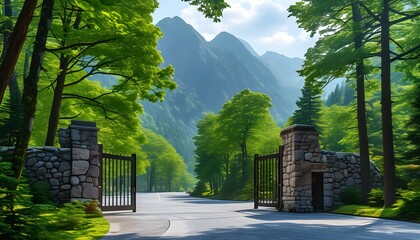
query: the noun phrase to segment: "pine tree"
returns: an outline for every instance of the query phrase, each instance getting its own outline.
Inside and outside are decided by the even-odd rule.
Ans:
[[[293,114],[289,121],[292,124],[301,124],[314,125],[320,131],[318,122],[320,115],[321,104],[320,95],[320,90],[305,84],[301,91],[302,95],[295,104],[299,107]]]
[[[420,146],[420,120],[419,122],[420,116],[420,83],[417,83],[413,90],[411,94],[412,95],[411,100],[411,104],[414,110],[410,117],[410,120],[407,127],[407,139],[414,147],[404,155],[412,163],[416,164],[420,164],[420,148],[417,146]]]

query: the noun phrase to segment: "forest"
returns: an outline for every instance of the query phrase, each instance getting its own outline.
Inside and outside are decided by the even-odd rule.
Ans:
[[[164,138],[142,127],[139,117],[143,110],[140,101],[158,102],[164,100],[165,93],[177,87],[172,78],[173,70],[172,66],[160,67],[163,60],[156,46],[162,34],[152,21],[152,14],[159,4],[154,0],[138,0],[124,3],[119,1],[33,0],[3,0],[0,19],[1,43],[0,90],[0,147],[12,146],[13,153],[0,155],[0,239],[63,239],[58,232],[80,228],[86,220],[79,210],[93,211],[93,216],[102,215],[96,212],[97,202],[85,206],[75,203],[58,207],[48,199],[48,188],[29,185],[23,170],[27,146],[58,146],[57,130],[61,127],[67,127],[72,119],[82,119],[96,122],[100,131],[99,140],[106,151],[118,154],[137,154],[137,174],[146,173],[147,169],[160,175],[153,177],[153,190],[176,191],[185,190],[193,184],[193,176],[187,171],[182,159]],[[193,6],[206,17],[219,22],[223,9],[228,6],[224,1],[201,0],[182,0]],[[118,80],[111,86],[102,86],[98,79],[110,76]],[[52,212],[63,213],[52,218]]]
[[[360,153],[362,164],[362,196],[365,203],[372,193],[369,183],[369,160],[373,160],[381,169],[384,181],[383,190],[376,190],[385,207],[390,207],[398,201],[409,204],[409,210],[419,209],[420,197],[420,77],[419,2],[412,0],[348,0],[342,1],[303,0],[291,5],[288,10],[302,29],[319,38],[315,45],[307,51],[303,65],[299,73],[305,80],[301,96],[297,102],[298,107],[285,126],[279,126],[270,114],[271,98],[265,94],[244,89],[222,105],[218,113],[207,113],[197,124],[198,134],[193,138],[195,145],[195,177],[189,172],[182,158],[164,137],[143,127],[139,117],[144,112],[140,101],[157,102],[164,101],[166,92],[176,89],[177,85],[172,78],[174,71],[172,66],[161,66],[164,60],[156,47],[162,33],[152,22],[152,13],[159,6],[156,0],[137,0],[127,3],[115,1],[42,0],[3,0],[0,22],[1,43],[0,90],[0,146],[14,146],[13,155],[0,155],[0,217],[1,235],[15,239],[37,238],[34,232],[48,231],[33,223],[41,220],[47,229],[46,211],[58,211],[53,207],[38,208],[33,197],[42,192],[27,184],[23,171],[26,150],[28,146],[58,146],[57,129],[69,125],[71,118],[95,121],[100,131],[99,139],[106,151],[121,154],[136,154],[142,191],[191,191],[195,195],[248,200],[252,197],[252,156],[257,153],[273,153],[281,143],[279,136],[281,128],[295,123],[315,125],[321,133],[322,149]],[[229,6],[224,0],[181,0],[197,7],[199,12],[216,22],[222,20],[222,11]],[[345,84],[340,85],[323,101],[320,96],[325,85],[334,83],[338,79],[345,79]],[[115,84],[105,85],[98,80],[110,75],[117,80]]]
[[[321,132],[320,141],[323,149],[335,151],[360,153],[361,158],[362,188],[360,194],[366,204],[376,193],[381,198],[385,207],[390,207],[400,199],[413,203],[412,209],[417,209],[419,200],[419,181],[420,159],[419,155],[420,79],[419,71],[420,45],[418,30],[419,6],[415,1],[300,1],[288,8],[290,15],[296,17],[298,25],[312,35],[320,36],[314,47],[308,49],[303,65],[299,73],[305,80],[301,96],[297,102],[298,108],[289,119],[286,126],[293,124],[313,124]],[[279,142],[279,130],[270,125],[267,117],[253,115],[247,104],[240,104],[241,92],[225,104],[218,114],[208,114],[197,124],[199,136],[195,137],[196,151],[196,170],[198,181],[193,194],[225,198],[244,199],[252,199],[252,181],[249,169],[253,154],[266,153],[277,146],[270,144]],[[369,177],[369,160],[373,160],[382,171],[384,182],[383,189],[371,189]],[[327,84],[331,84],[340,79],[345,80],[345,84],[339,85],[324,101],[320,98],[323,89]],[[236,116],[231,112],[235,102],[239,102],[234,114],[239,114],[244,110],[247,114]],[[274,136],[269,144],[265,144],[264,136]],[[229,130],[226,126],[236,126]],[[268,121],[262,125],[254,124]],[[266,106],[260,105],[260,111]],[[225,115],[230,111],[230,118]],[[256,104],[260,101],[251,101]]]

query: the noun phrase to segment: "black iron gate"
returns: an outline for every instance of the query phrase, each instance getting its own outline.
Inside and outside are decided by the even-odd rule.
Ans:
[[[254,157],[254,209],[258,209],[258,206],[274,207],[281,210],[283,206],[282,205],[282,186],[283,182],[282,175],[282,166],[283,146],[280,146],[278,153],[263,156],[259,156],[257,153]]]
[[[100,193],[99,197],[101,205],[101,210],[104,211],[131,210],[136,213],[136,155],[126,156],[116,155],[103,152],[102,145],[99,145],[100,159],[101,171],[99,180],[100,189]]]

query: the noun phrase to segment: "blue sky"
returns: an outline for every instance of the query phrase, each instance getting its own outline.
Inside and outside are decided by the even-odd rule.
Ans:
[[[219,23],[214,23],[210,20],[205,18],[193,7],[179,0],[158,0],[160,6],[153,15],[155,24],[165,17],[179,16],[192,26],[208,40],[213,39],[219,32],[226,31],[250,43],[257,53],[261,55],[268,51],[273,51],[291,57],[298,57],[303,58],[307,48],[313,46],[316,39],[312,38],[303,30],[298,28],[294,18],[288,18],[289,13],[287,11],[288,6],[297,0],[226,0],[231,7],[225,10],[223,20]]]

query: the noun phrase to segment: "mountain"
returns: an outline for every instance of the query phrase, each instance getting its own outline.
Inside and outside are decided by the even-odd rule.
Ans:
[[[164,136],[177,150],[184,158],[191,172],[194,165],[194,147],[192,138],[196,133],[196,123],[207,112],[218,112],[226,101],[242,90],[247,88],[251,90],[266,93],[272,98],[272,104],[271,113],[279,124],[284,124],[296,108],[295,103],[303,85],[303,81],[296,73],[303,60],[295,58],[289,58],[273,52],[269,52],[260,57],[249,44],[226,32],[222,32],[209,42],[204,39],[194,28],[178,17],[162,19],[157,25],[163,33],[163,38],[159,39],[158,47],[164,59],[164,65],[172,65],[175,69],[174,79],[178,85],[177,89],[167,94],[164,101],[158,104],[143,102],[145,113],[142,117],[143,125]]]

